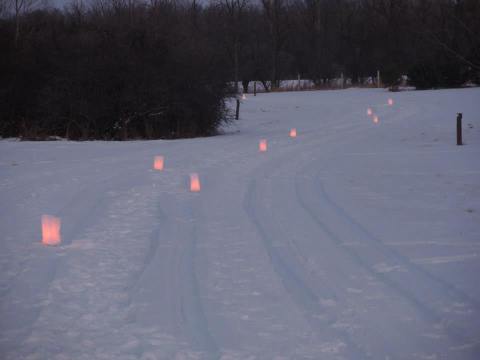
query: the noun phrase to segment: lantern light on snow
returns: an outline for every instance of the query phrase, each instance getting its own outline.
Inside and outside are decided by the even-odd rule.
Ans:
[[[376,115],[374,115],[373,120],[374,123],[377,124],[379,123],[379,117]]]
[[[393,106],[394,104],[394,100],[391,98],[388,99],[388,104],[389,106]]]
[[[155,156],[154,161],[154,169],[160,171],[164,169],[164,157],[162,156]]]
[[[290,134],[289,134],[291,138],[293,138],[297,137],[297,132],[296,128],[292,128],[290,131]]]
[[[242,100],[246,100],[247,98],[246,94],[242,94]]]
[[[370,108],[367,109],[367,114],[368,116],[372,116],[373,114],[373,110]]]
[[[42,243],[45,245],[49,245],[53,246],[61,244],[61,238],[60,234],[61,222],[59,218],[53,216],[47,215],[42,215]]]
[[[190,176],[190,191],[193,192],[200,192],[201,188],[199,177],[197,173],[192,173]]]
[[[261,141],[260,139],[259,146],[259,151],[262,152],[266,152],[267,150],[267,141],[266,139],[262,139]]]

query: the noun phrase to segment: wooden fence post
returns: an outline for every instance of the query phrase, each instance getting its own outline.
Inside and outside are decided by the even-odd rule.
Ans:
[[[462,113],[458,113],[457,116],[457,145],[463,145],[462,140]]]
[[[254,96],[256,96],[256,91],[257,93],[256,88],[256,81],[254,81]]]
[[[237,97],[236,102],[236,112],[235,119],[238,120],[239,118],[239,111],[240,105],[240,101]]]

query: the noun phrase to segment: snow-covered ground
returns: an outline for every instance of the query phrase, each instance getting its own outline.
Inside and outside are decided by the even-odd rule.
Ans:
[[[382,90],[354,90],[250,95],[241,105],[241,119],[218,137],[172,141],[96,142],[36,142],[0,141],[0,359],[403,359],[480,359],[480,89],[392,93]],[[62,219],[62,245],[54,247],[41,245],[41,215],[50,214]],[[455,113],[464,112],[464,146],[455,146]],[[189,174],[198,172],[202,186],[200,194],[189,192]],[[155,154],[165,156],[165,169],[157,172],[151,168]],[[268,152],[258,152],[259,139],[268,140]],[[380,117],[376,125],[366,113],[368,106]],[[291,139],[288,134],[291,127],[297,128],[298,136]],[[387,106],[388,97],[394,98],[394,106]]]

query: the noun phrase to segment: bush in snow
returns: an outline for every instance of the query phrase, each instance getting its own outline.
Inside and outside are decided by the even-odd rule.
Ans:
[[[66,12],[39,9],[23,16],[19,42],[15,40],[13,19],[0,22],[2,54],[0,94],[0,136],[18,136],[28,139],[41,139],[53,135],[76,139],[174,138],[211,135],[226,118],[224,100],[229,94],[222,59],[205,34],[206,24],[196,20],[200,10],[161,1],[150,6],[140,3],[111,2],[89,8],[72,7]]]

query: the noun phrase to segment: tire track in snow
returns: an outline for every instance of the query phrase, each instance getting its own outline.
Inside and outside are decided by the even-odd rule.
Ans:
[[[307,284],[293,268],[304,270],[305,266],[296,260],[289,259],[294,266],[290,266],[273,244],[272,238],[260,220],[260,215],[258,211],[261,207],[257,191],[258,187],[256,177],[261,178],[261,176],[254,175],[247,188],[246,194],[244,197],[243,207],[245,212],[261,238],[275,272],[280,278],[283,285],[297,306],[305,314],[309,314],[306,317],[311,326],[317,330],[333,324],[338,320],[332,317],[326,321],[320,321],[319,319],[326,315],[328,311],[320,302],[318,296]],[[298,142],[293,143],[285,150],[268,159],[266,163],[276,170],[286,163],[288,158],[297,158],[297,151],[304,151],[306,149],[315,149],[319,140],[328,140],[330,133],[320,129],[312,133],[306,133],[302,143]],[[350,355],[360,359],[368,358],[364,350],[359,348],[350,338],[348,333],[335,329],[335,333],[349,346],[351,353]],[[346,122],[345,126],[351,134],[360,130],[350,122]],[[261,164],[262,174],[271,168]],[[354,112],[350,116],[355,117]],[[303,156],[300,160],[304,161]],[[335,295],[330,294],[332,298]]]
[[[181,256],[180,269],[182,282],[181,287],[181,313],[183,321],[187,326],[188,335],[195,345],[204,352],[207,359],[215,360],[220,358],[219,349],[209,329],[208,321],[204,311],[195,267],[196,265],[198,234],[197,230],[199,218],[198,211],[193,210],[194,206],[199,206],[198,198],[192,200],[186,211],[188,212],[187,218],[192,219],[192,224],[188,226],[187,233],[188,239],[184,250]]]
[[[480,303],[476,300],[454,285],[440,278],[425,270],[420,266],[398,252],[388,247],[379,239],[370,232],[363,226],[352,218],[342,207],[332,200],[326,191],[323,183],[317,174],[316,179],[320,192],[327,203],[333,208],[335,212],[347,222],[347,225],[357,232],[362,234],[367,241],[372,242],[381,247],[383,253],[388,254],[388,257],[395,260],[396,264],[405,266],[409,271],[413,271],[417,273],[417,275],[424,277],[438,284],[446,290],[448,295],[456,300],[460,299],[462,301],[469,303],[476,311],[480,311]]]
[[[323,220],[321,215],[315,206],[309,203],[302,194],[301,190],[309,187],[304,184],[300,185],[297,177],[295,184],[297,194],[300,204],[309,217],[316,222],[319,227],[340,250],[347,254],[360,266],[367,271],[370,275],[391,288],[400,295],[411,303],[427,321],[434,323],[442,323],[443,319],[441,315],[424,301],[415,293],[415,289],[410,289],[399,280],[394,279],[386,273],[380,273],[374,270],[374,263],[351,248],[344,246],[344,241],[337,231],[330,226]],[[320,188],[321,203],[327,204],[332,208],[331,213],[336,214],[335,220],[340,224],[336,228],[351,228],[352,226],[348,219],[354,220],[344,212],[337,212],[334,205],[333,201],[329,198],[317,176],[316,179],[315,188]],[[379,243],[371,238],[368,231],[360,231],[357,224],[354,229],[361,232],[368,242],[375,242],[374,250],[379,251],[383,258],[391,258],[398,261],[403,257],[390,249],[386,248],[378,239]],[[469,334],[465,334],[464,330],[457,327],[453,327],[449,324],[446,328],[447,333],[454,341],[462,341],[469,340]],[[407,266],[407,269],[417,273],[424,277],[425,270],[417,271],[418,266],[414,264],[410,267],[411,262],[405,258],[402,263]],[[450,297],[457,299],[466,300],[464,296],[460,293],[451,294],[452,290],[450,287],[446,287]],[[419,278],[414,276],[409,284],[414,284]],[[431,289],[427,284],[422,288]],[[432,279],[436,278],[432,274]],[[453,297],[457,294],[457,298]]]
[[[136,311],[134,328],[140,333],[142,328],[155,330],[141,339],[143,346],[139,351],[144,356],[160,356],[160,358],[198,358],[215,360],[219,358],[219,350],[215,340],[210,332],[202,301],[197,273],[198,211],[193,208],[199,205],[198,198],[189,200],[190,194],[174,195],[163,194],[155,198],[155,205],[151,222],[157,223],[150,234],[148,246],[139,270],[134,275],[128,289],[129,303]],[[158,341],[159,334],[171,340],[164,343]]]
[[[258,183],[254,180],[249,183],[244,201],[244,209],[252,223],[256,226],[257,232],[262,234],[261,238],[270,258],[274,257],[276,265],[275,271],[280,278],[287,291],[294,300],[295,304],[305,315],[309,314],[307,310],[310,306],[310,315],[314,311],[320,318],[305,316],[312,328],[323,331],[328,327],[331,333],[337,334],[350,348],[349,358],[372,358],[371,350],[358,347],[348,329],[342,331],[339,325],[343,321],[332,313],[331,304],[323,299],[337,299],[334,288],[325,283],[321,285],[321,294],[315,292],[301,277],[307,275],[310,266],[305,262],[309,260],[302,253],[308,252],[306,244],[296,242],[294,237],[289,241],[289,245],[293,247],[298,254],[299,260],[292,255],[284,259],[285,254],[278,250],[274,244],[274,238],[281,235],[269,235],[264,224],[274,220],[274,215],[270,210],[266,218],[257,217],[258,210],[267,211],[266,207],[260,202],[261,196],[258,196]],[[310,152],[315,152],[318,146],[318,141],[328,141],[328,134],[324,134],[320,137],[310,137],[307,142],[293,144],[288,150],[269,158],[267,163],[256,169],[255,173],[258,179],[266,178],[267,173],[272,179],[285,178],[276,176],[286,164],[292,163],[291,158],[295,159],[297,168],[303,163],[318,159],[307,156]],[[384,338],[383,343],[384,348],[393,348],[390,339]],[[369,331],[375,334],[376,338],[382,337],[382,333],[374,328]],[[297,203],[299,203],[294,184],[292,190]],[[277,232],[275,223],[270,226],[271,233]],[[326,316],[331,317],[327,321],[318,319]],[[301,151],[305,156],[298,157],[297,152]],[[295,212],[292,207],[288,205],[289,210]],[[302,207],[297,205],[298,210],[303,211]],[[318,234],[315,232],[311,234],[313,238]],[[355,127],[351,132],[359,132]],[[294,227],[303,225],[298,223]],[[292,178],[289,174],[286,178]],[[319,301],[320,295],[323,300]],[[311,226],[317,227],[315,223]],[[310,241],[307,236],[305,240]]]
[[[317,295],[294,269],[302,269],[303,265],[294,260],[289,261],[294,265],[289,265],[275,247],[271,236],[262,223],[259,211],[260,203],[254,199],[259,199],[256,180],[254,178],[249,185],[244,200],[243,207],[250,220],[254,225],[261,238],[275,272],[279,277],[286,291],[291,297],[293,301],[304,314],[309,324],[316,330],[322,332],[328,326],[330,333],[334,332],[336,337],[340,338],[347,346],[347,354],[351,357],[358,359],[367,359],[368,357],[364,350],[358,347],[351,339],[349,334],[343,331],[337,329],[333,330],[332,325],[338,320],[331,316],[329,320],[319,320],[326,316],[328,312],[326,308],[320,303],[320,299]],[[274,229],[270,229],[270,232],[274,233]]]
[[[134,292],[138,290],[139,282],[143,275],[151,264],[154,259],[157,255],[160,240],[159,240],[161,225],[160,227],[160,222],[162,219],[164,223],[167,218],[165,213],[157,202],[156,209],[157,221],[149,237],[149,242],[144,259],[139,270],[132,276],[132,284],[128,286],[129,300],[129,304],[132,304]]]
[[[272,260],[272,265],[284,284],[287,290],[296,298],[296,302],[299,307],[308,307],[312,302],[314,292],[310,290],[305,290],[305,283],[297,279],[301,279],[296,272],[289,268],[287,263],[284,261],[280,252],[276,250],[272,240],[265,227],[261,218],[257,219],[256,208],[251,205],[258,206],[258,184],[254,181],[249,184],[246,196],[244,202],[244,208],[249,216],[251,221],[255,226],[261,237],[269,255]],[[288,162],[290,157],[294,157],[295,150],[303,150],[303,154],[315,152],[318,145],[319,140],[328,143],[328,139],[324,137],[317,138],[309,137],[309,141],[301,147],[296,144],[291,147],[289,152],[284,152],[279,156],[277,155],[268,159],[267,166],[270,165],[275,169],[282,166],[282,162],[277,160],[281,158],[283,162]],[[374,270],[373,266],[367,262],[358,254],[354,250],[346,249],[343,245],[343,241],[339,239],[339,243],[333,243],[342,254],[346,252],[349,257],[354,259],[358,265],[374,278],[378,279],[383,283],[395,287],[396,283],[385,274],[380,274]],[[434,321],[441,322],[442,318],[431,310],[429,306],[403,288],[396,286],[396,291],[399,292],[411,302],[421,309],[425,317],[430,321]],[[305,211],[303,199],[298,195],[299,189],[298,179],[295,179],[295,190],[301,210]],[[458,340],[463,338],[461,329],[455,330],[449,329],[448,330],[450,336]],[[328,227],[326,232],[321,226],[322,231],[334,237],[338,236],[332,232]],[[304,163],[308,156],[295,157],[299,159]],[[352,128],[350,133],[360,132],[358,128]],[[318,226],[316,219],[309,214],[313,221]],[[326,153],[328,159],[332,152]],[[271,176],[275,179],[275,170]],[[311,160],[307,166],[312,166]],[[307,179],[306,175],[301,177]],[[311,194],[315,194],[314,190]],[[296,266],[292,268],[300,268]]]

